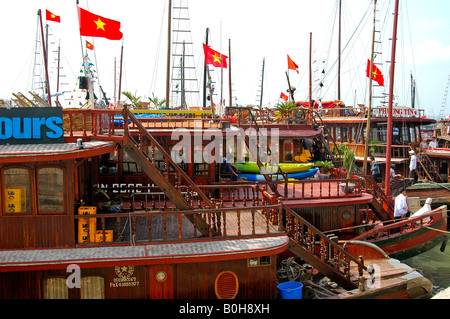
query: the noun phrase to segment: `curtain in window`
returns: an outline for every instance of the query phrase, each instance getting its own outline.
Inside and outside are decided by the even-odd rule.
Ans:
[[[105,289],[104,278],[99,276],[88,276],[81,278],[81,299],[104,299],[105,297]]]
[[[44,288],[43,295],[44,299],[68,299],[68,287],[66,283],[66,279],[64,278],[49,278],[44,280]]]

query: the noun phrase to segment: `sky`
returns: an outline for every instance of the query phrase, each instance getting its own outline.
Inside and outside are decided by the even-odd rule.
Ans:
[[[197,91],[203,82],[203,47],[207,27],[209,31],[208,44],[215,50],[231,57],[232,105],[259,105],[261,82],[263,90],[263,107],[275,107],[282,92],[287,94],[288,80],[295,89],[295,101],[309,100],[309,66],[312,65],[313,99],[337,100],[337,60],[338,52],[337,37],[337,0],[300,1],[296,0],[247,0],[243,1],[173,0],[174,6],[188,7],[188,10],[173,10],[174,16],[183,12],[189,17],[188,25],[183,19],[181,28],[190,30],[190,42],[186,45],[187,63],[195,67],[196,73],[188,76],[198,80],[185,82],[197,83]],[[27,96],[33,85],[33,73],[42,72],[35,61],[36,39],[40,39],[37,11],[43,11],[43,23],[49,25],[50,35],[49,46],[51,77],[55,76],[55,56],[58,44],[61,48],[60,69],[60,90],[73,91],[69,95],[74,97],[82,64],[82,56],[87,51],[103,91],[113,101],[119,85],[119,69],[122,46],[123,54],[121,91],[128,91],[145,102],[154,95],[160,100],[165,98],[166,90],[168,0],[127,0],[79,0],[79,6],[95,14],[121,22],[122,40],[111,40],[100,38],[80,37],[76,6],[76,0],[18,0],[1,3],[0,22],[4,44],[0,54],[4,58],[0,87],[0,99],[14,99],[13,93],[21,92]],[[416,108],[424,109],[427,117],[437,118],[441,113],[450,115],[450,96],[444,106],[444,97],[450,74],[450,22],[448,16],[450,5],[449,0],[400,0],[400,8],[395,75],[395,104],[411,107],[411,74],[416,82]],[[347,105],[368,104],[369,81],[365,75],[367,61],[371,56],[373,21],[373,0],[342,0],[341,100]],[[374,87],[374,105],[380,105],[384,93],[388,94],[392,43],[394,0],[377,0],[377,6],[375,60],[385,77],[385,87]],[[217,103],[222,97],[229,106],[229,69],[211,68],[211,75],[215,88],[213,99]],[[202,105],[202,94],[189,95],[188,107]],[[45,9],[61,17],[61,23],[45,21]],[[299,67],[299,73],[287,69],[287,54]],[[86,50],[84,46],[85,39],[94,44],[95,51]],[[65,100],[63,106],[76,108],[77,101],[67,105]],[[50,92],[56,92],[56,84],[51,84]],[[172,49],[172,53],[180,51],[179,47]],[[308,58],[312,46],[312,61]],[[122,95],[121,100],[128,100]]]

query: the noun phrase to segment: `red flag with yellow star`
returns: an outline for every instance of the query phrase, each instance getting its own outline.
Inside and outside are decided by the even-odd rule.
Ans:
[[[80,36],[103,37],[112,40],[118,40],[122,39],[123,35],[120,29],[121,23],[118,21],[112,20],[92,13],[79,7],[78,8],[78,14],[80,30]]]
[[[227,68],[227,62],[226,60],[228,57],[212,49],[208,46],[205,44],[203,44],[204,51],[205,55],[205,63],[206,65],[211,64],[216,67],[220,67]]]
[[[52,21],[60,23],[60,16],[58,16],[52,13],[48,10],[46,8],[46,20],[48,21]]]
[[[93,44],[92,44],[86,40],[86,48],[91,50],[95,49],[94,48]]]
[[[373,70],[372,68],[373,77],[373,81],[376,81],[380,86],[384,86],[384,77],[380,69],[374,64],[373,65]],[[367,72],[367,77],[369,78],[371,77],[370,72],[370,68],[371,62],[372,61],[368,60],[366,74]]]

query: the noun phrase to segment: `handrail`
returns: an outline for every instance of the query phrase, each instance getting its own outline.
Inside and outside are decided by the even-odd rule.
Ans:
[[[151,144],[155,146],[161,153],[166,161],[166,163],[170,164],[181,178],[196,192],[209,207],[214,208],[214,205],[198,187],[186,173],[186,172],[179,167],[172,159],[170,155],[153,137],[144,127],[140,121],[124,106],[123,110],[124,124],[124,136],[128,136],[131,141],[140,149],[140,144],[135,141],[129,134],[129,128],[128,119],[134,124],[139,131],[142,136],[150,140]],[[146,155],[150,161],[152,160]]]
[[[291,209],[284,204],[282,204],[283,208],[286,212],[286,232],[292,242],[306,251],[317,260],[318,260],[326,264],[337,273],[345,277],[350,283],[350,262],[356,263],[360,277],[364,271],[368,272],[368,269],[361,260],[359,260],[349,253],[342,247],[316,228],[310,223],[304,219]],[[317,250],[316,243],[320,243],[320,249]],[[344,272],[340,268],[341,264],[344,264]],[[320,241],[315,241],[317,237]]]
[[[387,210],[388,214],[392,217],[394,213],[394,204],[393,202],[378,185],[371,175],[356,174],[360,177],[366,180],[366,191],[372,194],[376,199],[380,199],[381,200],[381,204],[387,208]]]
[[[257,217],[257,212],[260,211],[262,215],[268,215],[272,210],[279,211],[282,209],[282,205],[271,205],[267,206],[219,208],[199,210],[172,210],[154,211],[139,211],[116,213],[100,213],[93,215],[74,215],[75,220],[86,219],[90,220],[95,219],[100,219],[101,230],[97,231],[105,236],[106,228],[106,220],[117,219],[117,234],[121,234],[125,229],[130,229],[130,240],[134,240],[140,238],[148,232],[145,242],[168,241],[183,241],[222,238],[245,238],[267,236],[274,236],[283,234],[282,228],[271,225],[268,218],[262,219]],[[202,235],[197,223],[183,223],[183,217],[188,218],[199,214],[207,223],[207,235]],[[146,229],[136,227],[136,217],[147,217],[148,220]],[[159,218],[161,222],[161,227],[156,230],[152,228],[152,220]],[[121,226],[120,219],[129,219],[129,222]],[[90,234],[89,227],[90,223],[86,223],[87,233]],[[102,244],[112,244],[103,241]],[[88,242],[83,244],[92,244]]]
[[[401,220],[374,228],[352,239],[353,240],[365,240],[371,237],[377,237],[380,235],[387,233],[388,238],[392,235],[391,231],[395,229],[400,229],[400,234],[403,233],[404,227],[409,227],[410,229],[419,228],[425,227],[427,225],[431,225],[435,222],[440,220],[444,221],[442,215],[445,205],[426,214],[419,216],[411,218]],[[429,222],[425,220],[430,219]]]

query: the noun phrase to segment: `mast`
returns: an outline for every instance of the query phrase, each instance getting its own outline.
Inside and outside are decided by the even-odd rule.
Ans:
[[[47,96],[48,103],[51,107],[51,97],[50,86],[48,70],[48,66],[46,44],[44,37],[43,25],[42,18],[41,10],[39,8],[38,13],[38,14],[40,18],[40,24],[42,41],[42,45],[44,61],[45,69],[46,80]]]
[[[232,89],[231,72],[231,39],[229,39],[229,57],[228,61],[229,75],[229,102],[230,108],[232,105]]]
[[[366,176],[367,174],[367,157],[369,149],[369,142],[371,134],[371,119],[372,107],[373,75],[373,67],[374,53],[375,35],[376,29],[375,31],[376,21],[376,8],[377,0],[374,0],[374,13],[373,34],[372,45],[370,65],[369,96],[369,103],[367,119],[366,128],[365,140],[364,157],[363,171]],[[387,168],[386,171],[390,171]]]
[[[57,89],[56,102],[56,106],[60,106],[59,99],[59,87],[60,83],[59,79],[60,77],[60,41],[58,44],[58,50],[57,73],[57,86],[56,91]]]
[[[338,43],[338,93],[337,97],[340,102],[341,98],[341,26],[342,6],[342,0],[339,0],[339,29],[338,34],[339,32]]]
[[[204,69],[203,94],[203,107],[207,107],[206,102],[206,98],[207,94],[206,92],[208,84],[207,83],[208,79],[207,78],[207,73],[206,56],[205,58]],[[209,32],[209,28],[207,28],[206,31],[206,36],[205,43],[208,47],[208,40]]]
[[[183,41],[182,53],[181,62],[181,108],[183,111],[186,107],[185,102],[185,41]]]
[[[390,183],[390,176],[391,154],[392,137],[393,125],[392,121],[393,119],[393,107],[394,85],[395,62],[396,52],[397,30],[398,23],[399,5],[399,0],[396,0],[395,4],[394,23],[394,27],[392,41],[392,51],[390,73],[389,103],[388,108],[387,143],[386,165],[385,192],[387,196],[391,196]]]
[[[116,99],[117,93],[117,72],[116,61],[116,57],[114,57],[114,108],[118,107],[117,106],[117,97]]]
[[[118,102],[120,102],[121,91],[122,77],[122,73],[123,57],[123,43],[122,41],[121,54],[120,62],[119,77],[119,88],[117,98],[118,96]]]
[[[310,110],[309,119],[309,123],[312,123],[313,114],[314,106],[312,100],[312,32],[310,32],[310,41],[309,60],[310,60],[309,65],[309,102]]]
[[[262,74],[261,83],[261,88],[260,105],[260,110],[262,109],[263,97],[264,80],[264,76],[265,62],[265,58],[263,58]]]
[[[170,106],[169,100],[170,98],[170,68],[171,48],[171,34],[172,4],[172,0],[169,0],[168,21],[168,40],[167,59],[167,63],[166,84],[166,106],[169,110]]]

